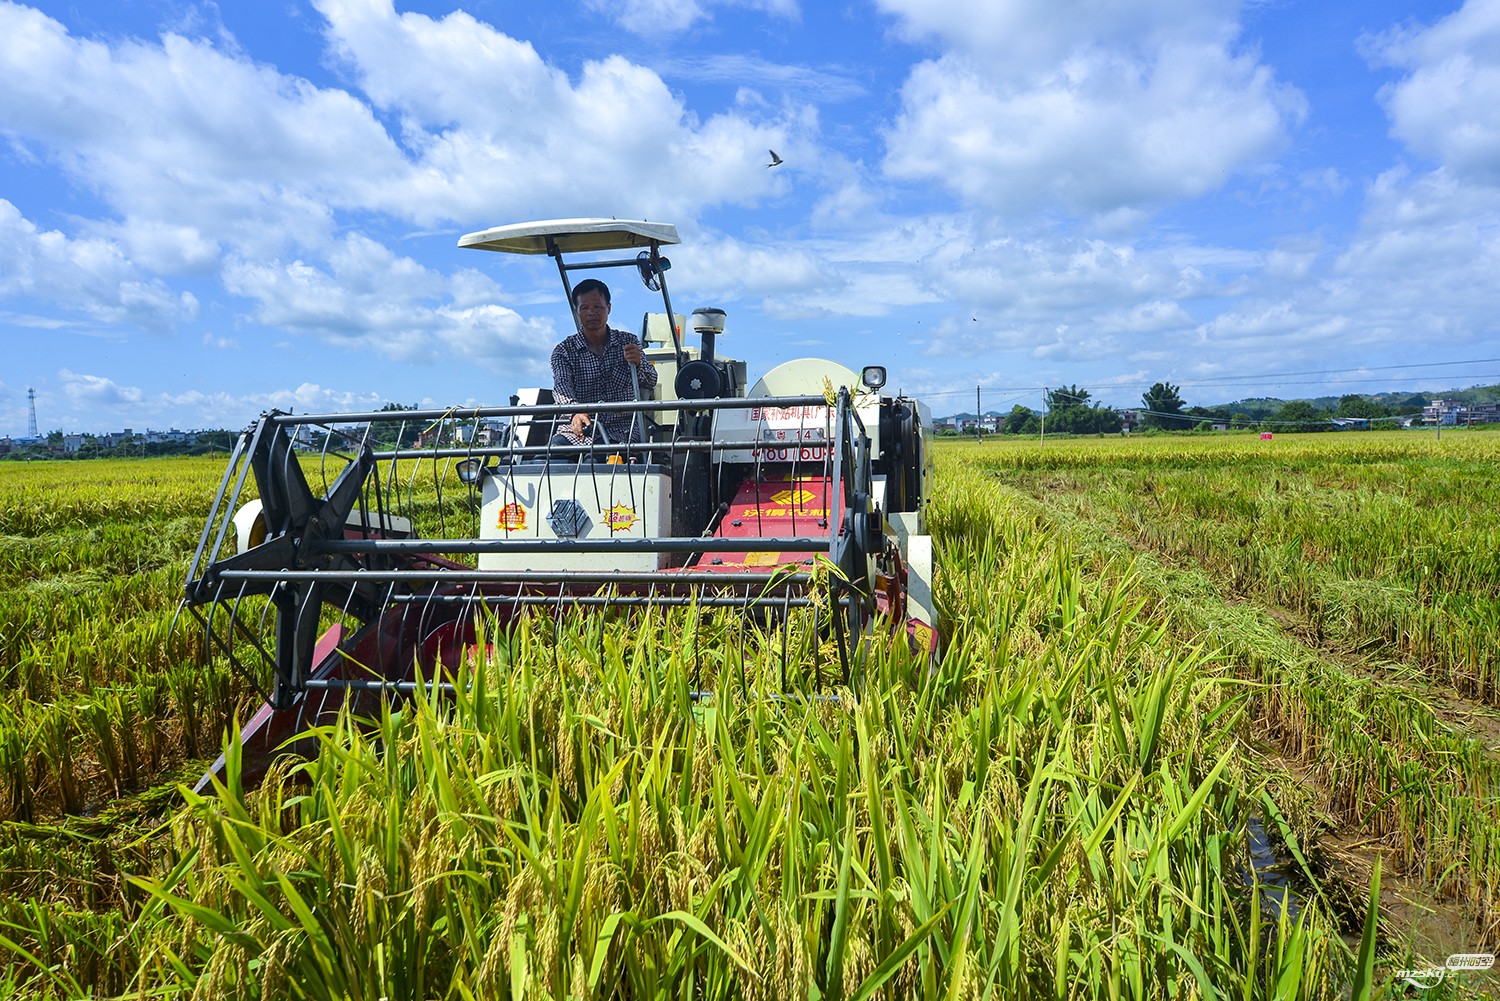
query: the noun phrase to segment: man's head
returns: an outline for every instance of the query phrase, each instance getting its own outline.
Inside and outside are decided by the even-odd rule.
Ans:
[[[610,305],[611,299],[610,291],[607,285],[600,280],[591,278],[579,282],[573,289],[571,295],[572,303],[575,309],[579,306],[581,296],[589,292],[598,292],[602,297],[602,301],[606,306]]]
[[[609,289],[604,283],[596,279],[585,279],[572,290],[573,307],[581,330],[596,345],[604,343],[608,336],[607,323],[610,311]]]

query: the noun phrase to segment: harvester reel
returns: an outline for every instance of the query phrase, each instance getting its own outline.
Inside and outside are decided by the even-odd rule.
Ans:
[[[258,545],[214,563],[188,589],[189,602],[217,601],[229,586],[223,577],[224,571],[259,571],[354,570],[371,565],[353,557],[321,551],[320,542],[341,538],[375,461],[366,447],[340,473],[324,497],[315,495],[307,482],[285,430],[273,422],[274,411],[242,436],[238,451],[247,453],[261,500],[265,540]],[[379,616],[385,601],[375,586],[301,579],[240,580],[234,587],[234,596],[267,595],[276,611],[275,646],[275,689],[271,702],[278,709],[290,708],[311,666],[323,602],[340,606],[363,622]]]

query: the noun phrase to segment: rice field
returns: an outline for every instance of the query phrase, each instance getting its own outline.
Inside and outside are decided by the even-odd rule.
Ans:
[[[1452,974],[1423,992],[1397,973],[1443,963],[1448,954],[1494,951],[1500,928],[1500,683],[1500,515],[1488,497],[1500,434],[1278,435],[941,443],[932,511],[946,656],[935,671],[900,644],[872,643],[865,687],[834,702],[766,702],[731,681],[777,670],[780,650],[743,621],[682,608],[629,620],[527,618],[461,667],[463,696],[407,703],[366,727],[347,720],[318,732],[319,757],[283,765],[261,790],[185,791],[259,696],[172,620],[183,576],[223,465],[208,459],[0,465],[0,751],[0,997],[490,998],[494,997],[1143,998],[1483,997],[1497,988],[1485,974]],[[726,680],[709,703],[689,697],[705,673]]]

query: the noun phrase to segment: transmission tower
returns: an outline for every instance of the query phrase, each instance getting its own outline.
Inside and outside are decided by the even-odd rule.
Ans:
[[[29,411],[28,434],[28,438],[35,439],[39,437],[35,401],[36,395],[34,388],[28,388]]]

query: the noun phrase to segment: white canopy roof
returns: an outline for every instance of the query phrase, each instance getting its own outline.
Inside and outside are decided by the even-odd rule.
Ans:
[[[543,221],[506,225],[466,235],[460,238],[457,246],[519,254],[544,254],[548,252],[548,241],[552,239],[560,252],[573,253],[618,250],[649,246],[652,241],[661,244],[677,244],[679,240],[676,228],[671,224],[629,220],[583,218]]]

